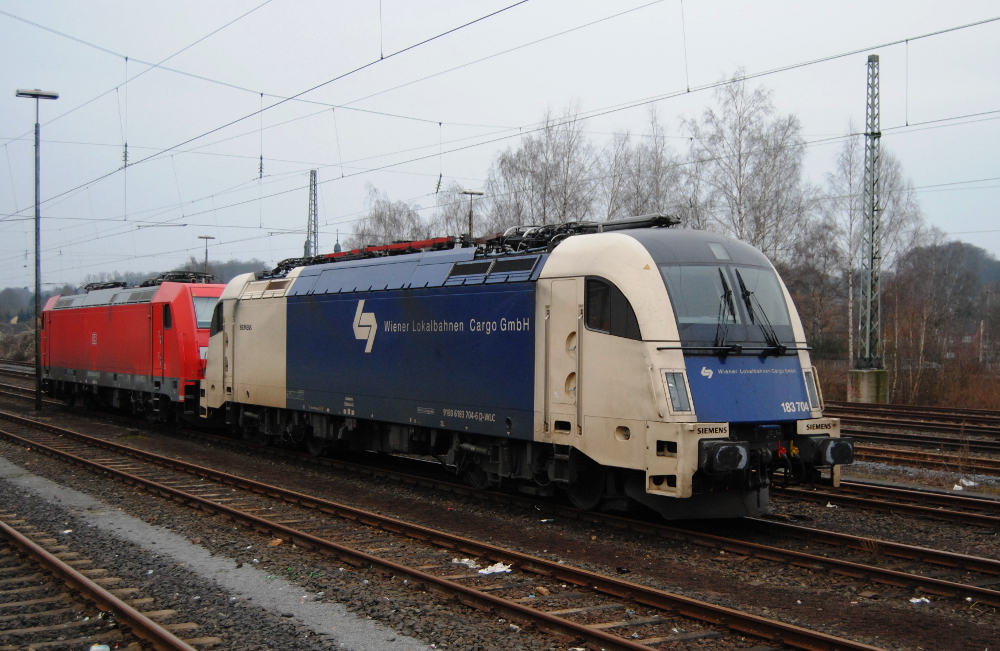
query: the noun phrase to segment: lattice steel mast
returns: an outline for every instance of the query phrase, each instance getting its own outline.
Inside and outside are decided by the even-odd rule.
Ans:
[[[309,199],[309,210],[307,228],[307,235],[304,247],[304,257],[308,258],[319,255],[318,232],[317,182],[317,170],[310,170]]]
[[[879,99],[879,55],[869,55],[867,65],[867,106],[865,135],[864,208],[862,255],[862,302],[860,310],[860,337],[858,369],[882,369],[881,315],[880,304],[881,238],[881,204],[880,173],[881,169]]]

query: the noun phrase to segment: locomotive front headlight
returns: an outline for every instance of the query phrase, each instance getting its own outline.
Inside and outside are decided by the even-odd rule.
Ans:
[[[699,467],[710,473],[721,473],[746,469],[749,458],[748,443],[741,441],[715,440],[701,440],[699,444]]]

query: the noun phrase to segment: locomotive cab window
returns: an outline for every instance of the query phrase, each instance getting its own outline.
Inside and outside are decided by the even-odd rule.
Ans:
[[[641,335],[635,312],[624,294],[613,284],[607,281],[598,279],[586,279],[585,314],[586,325],[588,329],[634,340],[641,340]]]
[[[742,293],[745,289],[750,299],[755,311],[763,314],[772,326],[791,326],[789,312],[777,276],[773,270],[755,267],[736,267],[735,272],[737,279],[737,292]]]
[[[170,304],[164,304],[162,310],[162,319],[163,329],[167,330],[172,329],[172,313]]]
[[[660,270],[666,282],[678,324],[729,324],[740,323],[740,317],[736,306],[740,295],[733,292],[733,287],[723,268],[715,266],[673,265],[663,265]]]
[[[221,305],[217,297],[192,296],[194,306],[198,330],[199,329],[211,328],[214,318],[213,310],[217,309],[217,305]],[[214,334],[214,329],[210,334]]]
[[[219,301],[215,304],[215,309],[212,316],[210,324],[210,336],[213,336],[223,330],[224,324],[223,303]]]

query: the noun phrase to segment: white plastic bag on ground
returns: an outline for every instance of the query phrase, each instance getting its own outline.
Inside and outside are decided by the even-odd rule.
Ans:
[[[467,558],[461,559],[456,558],[452,559],[452,564],[457,564],[465,566],[471,569],[477,569],[481,567],[475,560]]]
[[[512,567],[501,562],[495,564],[483,569],[479,570],[479,574],[486,575],[496,573],[509,573]]]
[[[932,603],[926,598],[912,598],[908,601],[913,604],[917,604]]]

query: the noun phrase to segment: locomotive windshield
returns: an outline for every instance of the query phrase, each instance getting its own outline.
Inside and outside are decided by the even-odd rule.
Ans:
[[[212,314],[219,299],[218,297],[210,297],[192,296],[194,305],[198,329],[208,329],[211,324]]]
[[[772,326],[790,326],[791,323],[784,296],[778,283],[776,275],[772,269],[752,267],[735,266],[731,269],[738,275],[737,283],[741,279],[744,287],[752,295],[754,308],[758,313],[756,317],[758,321],[762,315],[769,321]]]
[[[688,265],[660,265],[660,270],[668,291],[676,318],[681,340],[685,347],[764,343],[771,346],[777,342],[789,345],[793,340],[790,316],[776,273],[770,268],[731,264]]]
[[[726,302],[726,295],[732,291],[730,282],[726,279],[724,270],[718,266],[664,265],[659,267],[668,287],[678,324],[700,324],[739,323],[739,314],[732,309],[732,301]]]

